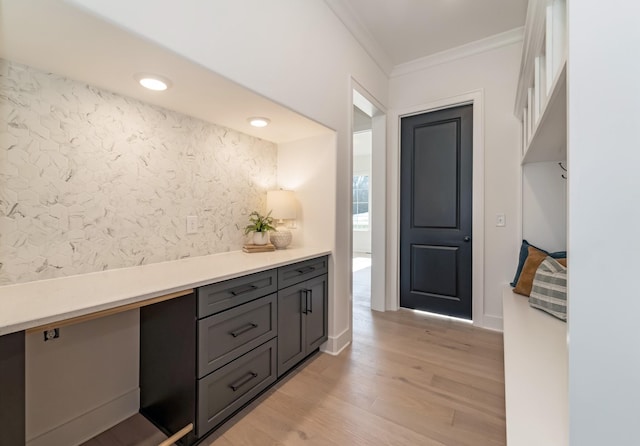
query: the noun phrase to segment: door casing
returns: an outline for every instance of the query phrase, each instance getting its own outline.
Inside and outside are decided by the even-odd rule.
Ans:
[[[399,309],[400,291],[400,152],[400,118],[463,105],[473,104],[473,184],[472,229],[474,236],[472,240],[472,267],[473,325],[499,330],[501,329],[500,321],[484,316],[484,146],[484,90],[477,90],[461,95],[442,99],[432,102],[390,112],[390,121],[392,125],[389,142],[388,188],[389,192],[389,243],[388,248],[389,259],[387,285],[387,299],[386,306],[388,310],[395,311]]]

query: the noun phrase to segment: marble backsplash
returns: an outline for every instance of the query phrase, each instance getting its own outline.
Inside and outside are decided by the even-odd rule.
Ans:
[[[0,59],[0,285],[23,282],[178,259],[240,249],[244,241],[243,228],[251,211],[264,208],[267,190],[276,188],[277,148],[275,144],[206,122],[36,69]],[[186,234],[186,216],[198,216],[198,234]]]

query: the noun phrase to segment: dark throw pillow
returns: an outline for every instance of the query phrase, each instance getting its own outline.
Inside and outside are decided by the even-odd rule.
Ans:
[[[542,249],[528,243],[527,240],[523,240],[520,250],[518,264],[515,276],[513,281],[510,285],[513,287],[516,287],[518,281],[524,265],[528,255],[528,248],[531,246],[537,250],[542,252],[551,257],[556,259],[561,258],[566,258],[566,251],[562,251],[550,253]]]

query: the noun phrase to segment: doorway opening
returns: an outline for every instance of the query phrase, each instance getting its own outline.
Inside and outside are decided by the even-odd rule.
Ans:
[[[371,226],[370,222],[371,192],[372,118],[354,104],[353,111],[353,138],[352,145],[353,149],[352,204],[352,292],[354,305],[371,306]]]
[[[385,235],[386,219],[386,116],[381,107],[358,86],[353,89],[352,194],[352,293],[354,305],[362,305],[377,311],[386,311],[386,239]]]

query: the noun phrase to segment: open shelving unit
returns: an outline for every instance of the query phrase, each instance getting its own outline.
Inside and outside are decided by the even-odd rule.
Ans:
[[[567,93],[566,0],[529,0],[521,67],[515,106],[515,114],[522,124],[522,235],[525,240],[550,251],[566,250],[566,184],[558,163],[567,169]],[[567,332],[565,323],[529,306],[526,296],[515,295],[508,286],[503,292],[503,302],[507,444],[515,446],[566,446],[568,442],[568,405]]]
[[[529,3],[521,68],[516,98],[515,113],[522,123],[523,153],[522,163],[553,161],[562,161],[566,159],[566,67],[567,63],[566,48],[566,0],[533,0]]]
[[[562,161],[566,160],[566,112],[567,100],[566,77],[566,62],[564,62],[553,85],[550,94],[538,121],[529,140],[528,145],[522,159],[522,164],[550,161]]]

